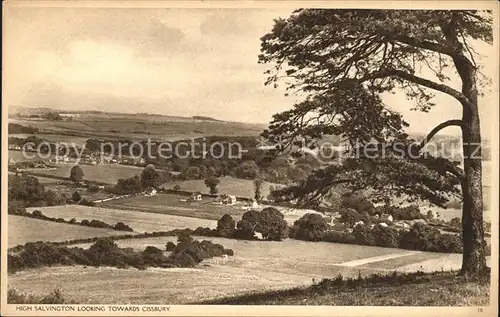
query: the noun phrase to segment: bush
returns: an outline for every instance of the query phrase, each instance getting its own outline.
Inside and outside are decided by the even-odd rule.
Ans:
[[[364,245],[369,245],[371,246],[376,245],[375,238],[375,237],[372,231],[369,226],[363,225],[358,225],[354,227],[353,232],[352,232],[354,236],[357,243]]]
[[[96,193],[99,192],[99,187],[97,185],[93,184],[92,184],[88,187],[87,191],[92,193]]]
[[[399,243],[398,238],[398,231],[395,229],[391,227],[385,227],[378,225],[372,229],[374,239],[375,241],[375,245],[382,247],[384,247],[397,248]]]
[[[32,212],[32,216],[35,218],[42,218],[44,217],[43,213],[39,210],[35,210]]]
[[[217,227],[216,229],[220,236],[223,237],[231,237],[233,236],[236,229],[235,228],[236,224],[233,218],[228,214],[224,214],[217,222]]]
[[[174,242],[170,241],[168,243],[167,241],[166,247],[166,251],[171,252],[173,252],[176,248],[176,244]]]
[[[237,229],[234,235],[236,238],[241,239],[251,240],[255,239],[255,233],[257,226],[259,222],[259,212],[255,210],[251,210],[244,213],[241,220],[237,224]]]
[[[126,231],[133,232],[133,229],[127,225],[122,222],[117,222],[113,227],[114,230],[121,231]]]
[[[84,199],[81,200],[79,204],[81,205],[90,206],[92,207],[95,206],[95,202],[88,200],[84,198]]]
[[[224,249],[224,254],[225,254],[229,256],[234,256],[234,251],[231,249]]]
[[[91,220],[89,224],[90,227],[103,228],[109,228],[109,225],[99,220]]]
[[[301,240],[312,241],[321,241],[323,238],[328,227],[326,220],[322,216],[318,214],[308,213],[303,216],[299,219],[295,221],[291,231],[291,237]]]
[[[81,196],[78,191],[75,191],[72,195],[72,201],[76,203],[77,203],[81,200]]]
[[[361,218],[357,211],[351,208],[348,208],[342,212],[340,221],[350,227],[352,227],[356,224],[355,223],[361,220]]]

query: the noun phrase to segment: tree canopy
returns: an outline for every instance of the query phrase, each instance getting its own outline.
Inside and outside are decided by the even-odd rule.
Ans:
[[[404,197],[411,201],[421,199],[442,207],[453,196],[463,196],[464,263],[463,270],[475,273],[485,267],[483,242],[482,213],[481,160],[472,156],[481,157],[481,139],[478,109],[479,90],[490,81],[482,74],[474,42],[492,43],[492,13],[487,11],[461,10],[403,10],[301,9],[295,11],[286,19],[276,19],[272,30],[261,38],[261,53],[259,62],[269,65],[266,84],[285,85],[286,90],[302,98],[292,109],[276,114],[263,135],[266,139],[278,142],[280,151],[293,151],[302,145],[315,149],[326,136],[339,134],[347,145],[342,162],[317,169],[305,180],[293,186],[277,191],[274,196],[315,206],[337,186],[341,185],[354,191],[366,190],[373,201],[383,201],[390,197]],[[462,107],[463,115],[461,119],[452,118],[438,125],[420,142],[409,138],[405,131],[408,124],[399,113],[382,102],[384,94],[402,91],[412,103],[412,110],[428,112],[435,106],[434,99],[435,93],[444,93],[455,99]],[[450,126],[459,126],[462,131],[464,169],[459,168],[459,163],[425,152],[425,146],[439,131]],[[455,88],[451,75],[463,83],[460,91]]]

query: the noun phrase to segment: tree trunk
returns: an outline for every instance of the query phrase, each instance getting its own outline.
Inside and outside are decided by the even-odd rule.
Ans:
[[[463,106],[463,122],[462,131],[464,163],[464,178],[462,181],[463,205],[462,223],[463,225],[463,259],[461,273],[470,276],[476,276],[484,272],[486,265],[483,220],[482,170],[481,143],[480,122],[478,108],[477,91],[475,75],[475,70],[468,61],[460,60],[455,60],[455,64],[458,69],[462,79],[462,91],[470,102]]]

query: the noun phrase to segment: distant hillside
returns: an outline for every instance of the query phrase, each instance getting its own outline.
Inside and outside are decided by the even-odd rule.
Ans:
[[[224,120],[220,120],[207,116],[192,116],[192,118],[196,120],[211,121],[220,122]]]

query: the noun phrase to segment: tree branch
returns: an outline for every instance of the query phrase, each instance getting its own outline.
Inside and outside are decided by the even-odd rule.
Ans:
[[[420,144],[419,147],[420,150],[424,148],[427,143],[441,130],[447,127],[452,126],[459,126],[461,127],[463,123],[462,120],[456,119],[452,120],[449,120],[441,123],[431,130],[430,132],[424,139]]]
[[[452,56],[457,52],[452,49],[446,46],[436,43],[428,41],[423,40],[419,40],[415,38],[400,34],[396,35],[392,33],[387,33],[383,35],[392,40],[415,47],[417,47],[432,51],[439,53],[445,54],[449,56]]]
[[[442,92],[449,95],[453,97],[459,101],[464,105],[470,105],[470,101],[465,95],[458,91],[446,85],[437,83],[432,81],[409,73],[404,71],[393,69],[388,69],[375,72],[354,81],[360,82],[364,82],[369,80],[382,78],[387,77],[395,76],[408,81]]]

